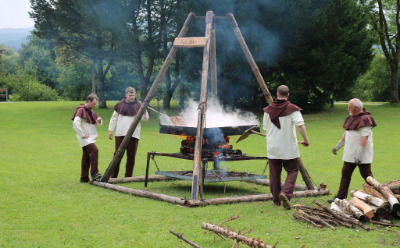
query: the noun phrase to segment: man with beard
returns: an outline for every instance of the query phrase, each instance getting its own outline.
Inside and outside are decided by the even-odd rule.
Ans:
[[[345,130],[344,134],[337,144],[332,150],[333,155],[337,155],[337,151],[344,146],[343,159],[344,163],[342,169],[342,174],[339,189],[336,198],[343,199],[347,197],[349,187],[353,171],[358,165],[361,176],[366,180],[367,176],[372,176],[371,165],[373,158],[373,145],[372,128],[376,126],[376,123],[370,113],[363,108],[363,104],[358,98],[353,98],[348,103],[348,107],[349,115],[346,119],[343,126]],[[332,200],[327,201],[332,203]]]
[[[302,109],[288,101],[289,93],[289,88],[285,85],[280,85],[277,90],[277,99],[264,109],[263,125],[266,132],[267,151],[269,162],[269,167],[270,187],[274,204],[278,206],[282,203],[284,208],[290,209],[290,205],[289,201],[293,194],[295,184],[297,177],[298,171],[299,155],[298,144],[295,127],[298,127],[303,140],[300,144],[308,147],[309,143],[303,118],[300,112]],[[282,190],[281,187],[281,177],[282,167],[286,170],[287,176]]]
[[[118,148],[122,142],[128,131],[131,125],[141,106],[141,104],[136,98],[136,90],[132,87],[128,87],[125,91],[125,97],[119,102],[115,105],[113,113],[109,123],[108,134],[109,139],[112,140],[114,130],[115,132],[115,154]],[[133,175],[133,171],[135,162],[135,158],[138,147],[138,143],[140,138],[140,132],[141,126],[139,122],[131,137],[128,145],[126,149],[127,151],[127,157],[126,166],[125,177],[130,177]],[[111,177],[116,178],[119,172],[120,163],[119,162],[112,174]],[[142,117],[143,120],[148,120],[149,116],[147,110]]]
[[[99,100],[96,94],[93,93],[88,96],[85,103],[76,108],[74,115],[72,116],[73,124],[73,128],[76,133],[76,136],[81,147],[83,152],[82,156],[81,165],[81,173],[80,182],[83,183],[89,182],[89,170],[90,168],[90,173],[93,180],[98,180],[101,178],[101,174],[98,173],[98,149],[95,144],[97,136],[98,136],[96,126],[102,124],[102,118],[96,114],[93,110]]]

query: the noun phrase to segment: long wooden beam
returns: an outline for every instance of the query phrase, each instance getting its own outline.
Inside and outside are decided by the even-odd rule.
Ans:
[[[211,34],[210,62],[210,66],[211,84],[211,90],[212,96],[216,98],[218,94],[217,77],[217,72],[216,53],[216,36],[215,27],[214,29],[215,24],[214,23]]]
[[[235,35],[241,47],[250,66],[252,71],[256,78],[258,84],[262,91],[265,98],[268,103],[268,104],[272,103],[273,99],[267,87],[258,67],[245,41],[234,16],[232,13],[228,13],[230,14],[227,14],[228,20],[229,20]]]
[[[203,135],[205,124],[205,118],[207,99],[207,87],[209,67],[209,63],[210,45],[211,41],[210,39],[214,13],[211,11],[207,11],[206,18],[205,23],[206,21],[205,36],[207,38],[207,44],[204,48],[203,57],[202,73],[201,84],[201,92],[199,105],[198,110],[198,118],[196,135],[194,157],[194,165],[193,170],[191,195],[192,199],[196,199],[203,195],[202,190],[202,166],[201,168],[202,160],[202,155]]]
[[[128,131],[121,144],[118,148],[115,155],[111,161],[109,165],[101,179],[102,182],[108,182],[109,178],[110,178],[112,173],[115,169],[117,165],[121,160],[125,150],[130,140],[133,133],[141,119],[146,110],[149,103],[154,96],[157,90],[157,87],[164,77],[165,73],[172,61],[175,55],[178,48],[173,46],[172,46],[160,70],[149,91],[139,110],[134,119]],[[194,19],[195,15],[191,11],[188,15],[178,36],[178,37],[182,37],[186,35],[188,31],[190,25]]]

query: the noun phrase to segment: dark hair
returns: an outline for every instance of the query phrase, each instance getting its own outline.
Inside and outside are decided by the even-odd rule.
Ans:
[[[86,101],[87,102],[92,102],[94,99],[99,100],[99,98],[96,93],[92,93],[88,95]]]
[[[136,92],[135,88],[131,87],[127,87],[125,90],[125,94],[132,93],[136,93]]]

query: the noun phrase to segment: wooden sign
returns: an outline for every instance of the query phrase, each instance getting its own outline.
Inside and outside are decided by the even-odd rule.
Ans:
[[[173,46],[178,47],[185,47],[189,48],[196,47],[202,47],[206,46],[208,38],[206,37],[177,37],[179,38],[175,38],[173,45]]]

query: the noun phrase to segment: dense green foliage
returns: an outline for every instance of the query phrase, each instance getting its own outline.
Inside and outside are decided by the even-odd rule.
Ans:
[[[359,246],[365,248],[400,247],[400,228],[380,228],[367,232],[361,229],[338,228],[335,232],[329,229],[319,229],[293,219],[292,212],[275,207],[271,202],[259,202],[213,206],[201,208],[185,208],[162,202],[136,197],[89,185],[79,183],[81,149],[74,134],[70,118],[75,108],[81,102],[25,103],[0,103],[0,136],[2,141],[0,147],[1,202],[0,207],[0,248],[57,247],[155,247],[189,247],[168,232],[171,228],[204,247],[231,247],[233,242],[216,237],[200,228],[201,222],[220,223],[234,215],[240,215],[239,219],[224,224],[230,228],[244,232],[251,229],[249,236],[262,239],[272,245],[279,241],[278,247],[338,248]],[[342,103],[325,112],[304,116],[309,133],[310,147],[300,147],[302,160],[315,183],[326,183],[332,194],[338,189],[341,166],[341,153],[336,157],[329,152],[343,133],[342,123],[347,114],[346,106]],[[375,155],[372,169],[375,177],[382,182],[399,179],[398,167],[400,160],[398,155],[400,134],[400,107],[385,105],[366,105],[367,109],[373,114],[378,124],[374,131],[374,143]],[[159,133],[158,119],[152,114],[149,122],[143,122],[141,136],[134,175],[145,175],[146,155],[148,151],[175,152],[179,149],[180,138]],[[206,184],[205,196],[209,198],[227,195],[249,194],[269,192],[267,188],[241,182]],[[104,172],[114,152],[114,142],[107,139],[107,124],[112,110],[96,109],[106,122],[100,129],[97,144],[99,148],[100,171]],[[185,197],[190,193],[191,182],[178,182],[149,183],[149,190]],[[234,147],[250,155],[265,156],[265,140],[258,136],[251,136],[238,144],[233,143]],[[156,157],[160,170],[191,170],[193,165],[190,161]],[[224,163],[230,170],[262,173],[266,163],[262,161],[246,161],[238,163]],[[355,169],[350,189],[360,189],[363,183],[360,173]],[[293,199],[293,203],[311,205],[316,198]],[[143,188],[143,183],[124,185],[129,187]],[[317,198],[325,203],[331,196]],[[156,167],[151,163],[151,174],[155,173]],[[300,175],[297,183],[303,184]],[[394,222],[400,224],[399,219]]]

